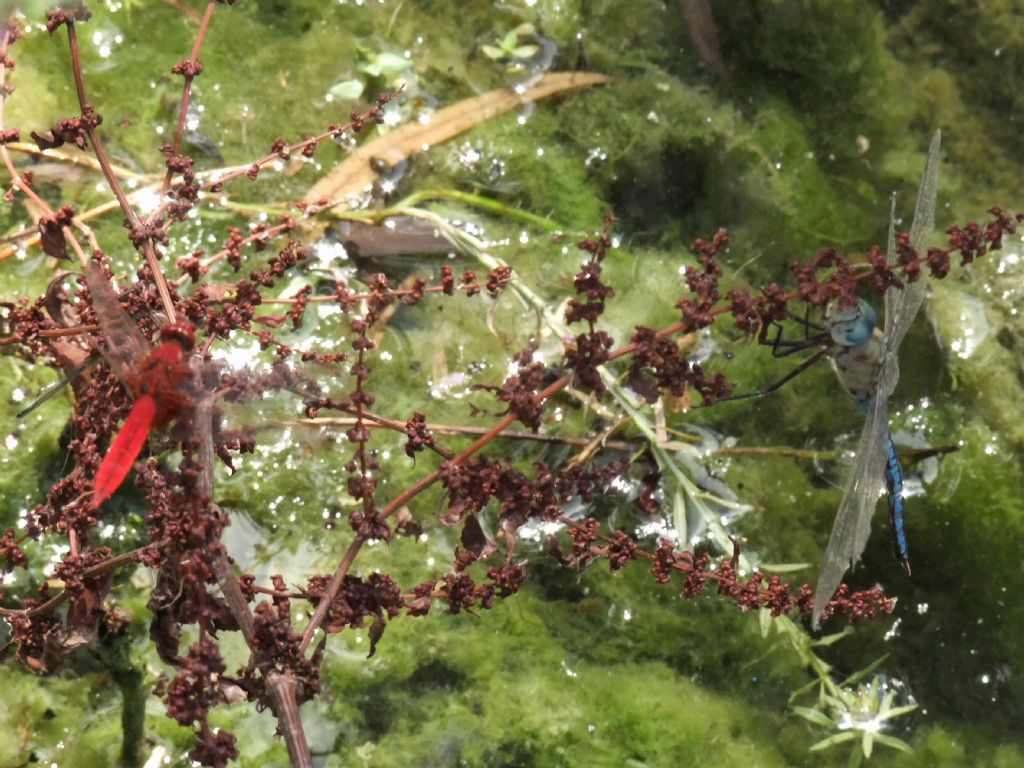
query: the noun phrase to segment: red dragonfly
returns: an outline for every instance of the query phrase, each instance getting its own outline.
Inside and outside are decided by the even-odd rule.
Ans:
[[[193,326],[187,321],[179,320],[164,327],[160,335],[161,343],[154,348],[119,304],[117,295],[108,279],[97,265],[91,263],[85,267],[85,277],[106,342],[103,354],[109,365],[135,398],[134,404],[97,471],[90,507],[96,509],[113,494],[124,480],[149,437],[150,429],[166,425],[189,408],[188,384],[196,379],[190,364],[190,355],[195,339]]]

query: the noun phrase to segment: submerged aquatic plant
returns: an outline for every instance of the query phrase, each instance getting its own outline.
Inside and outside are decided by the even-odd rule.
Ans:
[[[862,759],[870,759],[876,743],[901,751],[910,752],[911,748],[901,739],[884,733],[894,719],[917,709],[917,703],[895,704],[903,688],[889,681],[884,675],[875,675],[869,681],[854,685],[854,681],[848,681],[842,685],[831,685],[829,691],[821,693],[821,708],[794,707],[795,713],[821,727],[839,732],[814,744],[811,750],[821,750],[853,742],[851,756],[847,764],[851,766],[860,766]]]
[[[285,280],[301,273],[320,244],[303,229],[338,215],[345,199],[306,200],[275,219],[230,231],[209,254],[198,249],[167,266],[168,237],[194,217],[216,215],[204,203],[247,178],[256,181],[296,158],[313,158],[321,144],[344,143],[382,120],[390,92],[367,110],[304,138],[276,140],[265,155],[241,166],[200,173],[183,147],[193,83],[203,72],[199,51],[220,3],[208,4],[191,55],[170,69],[184,80],[173,141],[159,148],[166,161],[155,210],[141,214],[103,143],[101,110],[89,100],[76,31],[90,16],[83,4],[67,5],[48,14],[48,31],[66,33],[79,113],[32,134],[38,152],[72,146],[91,153],[124,216],[137,283],[106,300],[97,277],[82,284],[61,273],[43,297],[4,304],[5,345],[66,372],[96,352],[119,353],[110,315],[129,316],[144,337],[183,317],[198,329],[199,351],[181,376],[198,386],[168,414],[170,440],[152,440],[155,457],[180,444],[180,461],[138,461],[134,476],[147,510],[134,545],[115,552],[103,530],[114,519],[94,498],[94,480],[121,420],[148,390],[116,378],[109,363],[76,380],[69,470],[0,542],[5,573],[25,573],[24,589],[4,591],[1,612],[11,631],[6,651],[34,672],[51,674],[83,647],[128,648],[132,623],[112,591],[128,564],[151,568],[149,635],[168,672],[157,686],[170,718],[196,732],[190,758],[203,765],[223,765],[239,755],[234,736],[211,721],[211,709],[242,699],[273,713],[295,767],[313,764],[299,705],[321,694],[321,670],[329,636],[365,627],[371,656],[382,649],[386,630],[397,618],[426,616],[437,605],[452,614],[480,611],[519,591],[529,573],[520,538],[529,524],[550,525],[547,547],[561,563],[582,570],[601,560],[617,571],[638,560],[649,563],[654,581],[674,585],[686,599],[712,593],[785,629],[813,668],[813,656],[791,618],[810,614],[813,594],[754,568],[718,518],[735,502],[704,492],[669,450],[645,404],[697,395],[709,406],[733,389],[723,373],[710,374],[688,358],[678,339],[730,314],[742,330],[755,333],[784,318],[793,301],[816,307],[853,301],[865,280],[877,290],[917,278],[923,265],[942,278],[955,251],[967,262],[999,244],[1021,218],[993,208],[991,223],[950,229],[947,247],[918,254],[901,235],[898,272],[877,248],[868,252],[872,270],[860,273],[831,248],[794,270],[796,288],[738,289],[721,296],[719,255],[729,241],[725,230],[692,246],[700,267],[687,269],[679,321],[662,328],[636,327],[626,343],[601,325],[615,291],[602,272],[614,242],[611,216],[600,233],[577,242],[585,256],[564,314],[553,313],[471,235],[431,212],[409,205],[349,214],[357,225],[409,217],[429,224],[456,249],[478,257],[488,273],[442,267],[398,281],[378,274],[310,279],[289,293]],[[341,553],[332,572],[309,572],[299,584],[237,570],[221,537],[229,522],[215,460],[233,470],[243,456],[265,447],[258,429],[230,429],[224,415],[229,402],[260,398],[271,390],[288,390],[302,398],[306,425],[346,428],[329,457],[344,470],[343,503],[334,504],[323,520]],[[543,360],[539,341],[514,354],[507,377],[486,387],[493,422],[472,442],[443,439],[444,429],[402,397],[386,400],[379,336],[395,314],[428,302],[494,298],[509,290],[538,308],[563,345],[559,361]],[[0,118],[0,153],[10,175],[9,203],[25,205],[43,253],[109,279],[116,242],[101,242],[73,206],[49,203],[10,152],[21,135]],[[557,425],[557,397],[571,389],[593,404],[610,402],[621,419],[596,434],[564,436],[584,443],[575,461],[524,466],[494,445],[520,423],[522,443]],[[697,552],[679,529],[649,544],[603,520],[600,498],[624,487],[635,489],[636,504],[652,515],[668,507],[699,509],[709,533]],[[377,543],[414,547],[427,527],[456,530],[459,543],[449,564],[420,581],[375,567],[368,554]],[[844,585],[825,608],[825,616],[858,621],[892,611],[892,601],[878,588],[852,594]],[[208,361],[234,337],[247,337],[268,355],[268,367],[243,373]],[[418,475],[399,486],[389,481],[380,434],[399,435]],[[296,345],[288,336],[314,321],[314,308],[330,306],[346,321]],[[830,723],[840,723],[867,696],[829,687]],[[19,34],[13,20],[3,27],[0,51],[5,76],[15,68],[9,51]],[[125,731],[124,762],[139,763],[138,721]],[[622,447],[607,445],[613,431],[628,421],[638,438]],[[319,388],[291,364],[295,358],[322,366]],[[46,579],[31,580],[50,546],[59,553]],[[883,696],[872,723],[905,712]],[[224,639],[237,632],[245,651],[240,661]],[[149,390],[167,395],[172,384],[157,380]],[[285,450],[301,458],[303,447],[297,439]],[[446,430],[470,435],[473,423]]]

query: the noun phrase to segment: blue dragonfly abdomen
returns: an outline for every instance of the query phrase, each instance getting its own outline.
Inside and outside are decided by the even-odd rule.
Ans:
[[[902,469],[895,451],[895,447],[890,432],[887,436],[888,447],[886,465],[886,476],[889,505],[889,516],[893,539],[894,555],[908,575],[910,575],[909,551],[904,522],[904,502]]]

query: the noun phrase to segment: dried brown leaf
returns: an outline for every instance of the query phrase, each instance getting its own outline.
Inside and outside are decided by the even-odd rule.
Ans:
[[[306,203],[315,203],[321,199],[342,200],[349,196],[362,195],[373,183],[378,176],[371,166],[371,160],[380,160],[392,166],[419,152],[455,137],[482,123],[516,107],[561,93],[580,89],[609,82],[610,78],[604,74],[585,72],[559,72],[547,74],[521,93],[506,87],[464,100],[435,112],[427,123],[414,121],[358,147],[349,157],[314,185],[304,197]]]

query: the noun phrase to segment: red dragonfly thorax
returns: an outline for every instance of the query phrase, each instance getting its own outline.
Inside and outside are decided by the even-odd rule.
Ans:
[[[161,343],[145,358],[137,375],[128,383],[136,400],[149,396],[154,400],[156,408],[152,426],[157,427],[163,426],[176,417],[188,404],[183,385],[192,378],[189,362],[189,354],[193,348],[195,339],[194,326],[186,320],[179,320],[164,327],[160,334]]]

